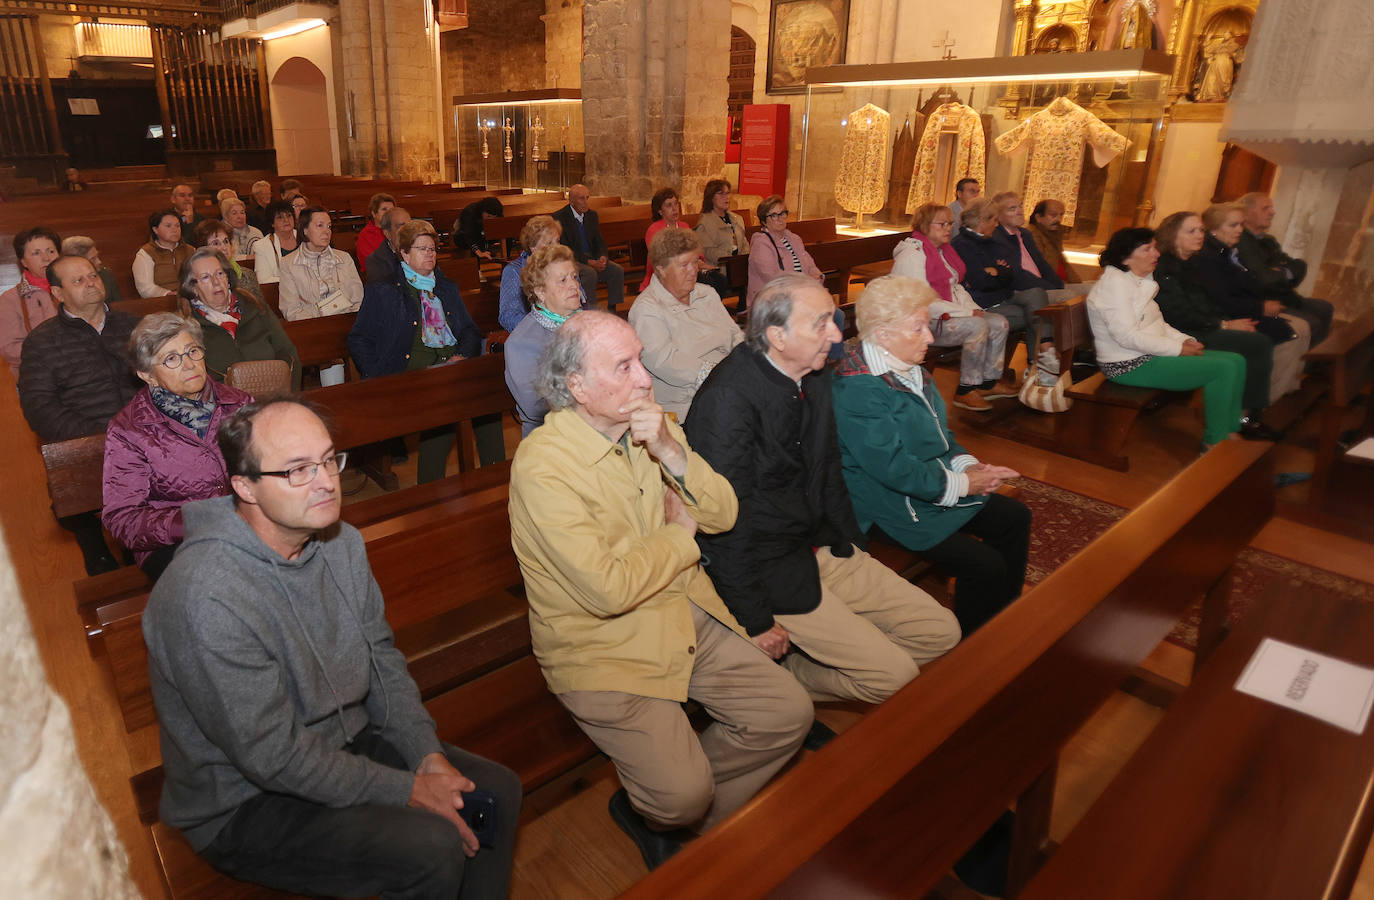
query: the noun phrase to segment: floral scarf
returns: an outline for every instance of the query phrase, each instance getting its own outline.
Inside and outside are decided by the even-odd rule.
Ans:
[[[150,386],[150,397],[156,408],[165,415],[190,429],[201,439],[205,439],[216,404],[213,391],[208,383],[199,398],[186,398],[158,386]]]

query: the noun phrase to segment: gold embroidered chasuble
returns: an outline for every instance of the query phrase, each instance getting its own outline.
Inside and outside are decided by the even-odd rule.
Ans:
[[[905,210],[910,214],[927,202],[937,202],[935,182],[939,159],[940,135],[954,126],[958,128],[950,184],[962,178],[973,178],[981,184],[985,183],[986,145],[981,117],[974,109],[957,102],[941,105],[930,116],[921,135],[914,166],[912,184]]]
[[[845,210],[863,214],[877,213],[883,206],[886,198],[887,146],[890,122],[890,113],[870,103],[850,113],[841,151],[841,156],[834,187],[837,204]]]
[[[1128,147],[1130,142],[1094,115],[1065,97],[1059,97],[1046,107],[995,139],[997,151],[1009,155],[1028,147],[1030,153],[1022,194],[1027,208],[1045,199],[1056,199],[1065,205],[1065,212],[1062,222],[1064,226],[1072,225],[1077,203],[1085,144],[1092,148],[1094,165],[1104,166]]]

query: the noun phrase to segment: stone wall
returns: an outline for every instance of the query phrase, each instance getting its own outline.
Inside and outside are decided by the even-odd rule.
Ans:
[[[722,1],[688,5],[667,0],[600,0],[584,10],[585,47],[582,74],[587,155],[587,182],[596,194],[616,194],[633,201],[646,201],[661,185],[676,187],[688,212],[696,211],[705,182],[723,172],[730,22],[730,7]]]
[[[1346,174],[1326,240],[1320,267],[1317,272],[1312,295],[1330,300],[1337,306],[1337,317],[1353,319],[1374,309],[1374,161],[1353,168]]]
[[[445,32],[441,38],[442,96],[440,100],[445,126],[449,134],[446,171],[454,172],[457,161],[457,136],[453,121],[452,100],[454,96],[539,89],[546,86],[544,0],[469,0],[469,27]],[[477,150],[476,138],[470,133],[465,133],[464,159],[472,159]],[[471,175],[465,164],[464,176]]]
[[[553,88],[580,88],[581,78],[584,0],[546,0],[546,11],[543,19],[545,27],[545,38],[546,86]]]
[[[4,740],[0,742],[0,877],[6,896],[17,898],[138,898],[138,891],[130,880],[127,855],[106,812],[98,802],[77,755],[69,710],[50,688],[7,553],[0,542],[0,684],[0,721],[4,722]]]

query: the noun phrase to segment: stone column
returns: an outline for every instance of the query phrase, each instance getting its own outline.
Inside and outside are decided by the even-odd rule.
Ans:
[[[1229,101],[1220,135],[1280,165],[1273,193],[1277,214],[1271,231],[1291,255],[1307,259],[1309,276],[1300,289],[1311,294],[1327,290],[1318,278],[1335,278],[1339,270],[1363,269],[1363,276],[1345,270],[1341,284],[1374,282],[1374,254],[1361,251],[1368,214],[1369,167],[1362,165],[1374,160],[1374,59],[1368,51],[1374,40],[1374,8],[1365,0],[1265,0],[1258,10],[1239,81]],[[1332,293],[1325,298],[1337,304],[1337,314],[1350,316],[1369,308],[1373,301],[1360,290],[1350,290],[1348,297]],[[1332,231],[1342,209],[1342,228]]]
[[[352,118],[354,137],[343,136],[347,174],[431,181],[440,180],[439,100],[436,90],[437,66],[437,24],[426,21],[427,5],[423,0],[340,0],[340,29],[343,51],[343,101]]]
[[[587,158],[587,182],[596,194],[619,194],[627,200],[646,201],[659,186],[675,186],[688,212],[697,211],[704,182],[723,173],[731,6],[727,0],[707,0],[691,4],[662,0],[595,0],[585,7],[582,82]]]
[[[140,895],[130,879],[127,855],[105,810],[100,806],[77,755],[69,710],[50,688],[6,550],[0,544],[0,684],[0,718],[4,723],[5,740],[0,743],[0,873],[7,897],[136,898]]]

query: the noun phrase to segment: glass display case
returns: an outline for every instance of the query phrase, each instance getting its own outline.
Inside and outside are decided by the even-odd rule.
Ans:
[[[1174,57],[1153,50],[1123,50],[897,64],[832,66],[808,69],[798,200],[801,218],[836,217],[842,225],[906,230],[912,212],[925,202],[950,203],[959,178],[977,178],[986,196],[1009,189],[1021,193],[1027,217],[1038,200],[1055,199],[1065,203],[1065,245],[1082,248],[1102,244],[1115,229],[1148,219],[1153,178],[1158,168],[1158,139]]]
[[[457,151],[457,181],[461,184],[539,190],[562,190],[582,180],[585,166],[585,148],[580,90],[549,89],[499,94],[462,95],[453,97],[453,114]]]

